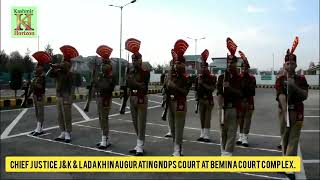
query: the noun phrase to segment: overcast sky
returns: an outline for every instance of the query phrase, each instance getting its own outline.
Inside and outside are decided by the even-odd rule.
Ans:
[[[319,62],[319,0],[183,0],[137,0],[135,4],[130,4],[123,9],[123,49],[125,40],[132,37],[142,41],[140,50],[144,61],[149,61],[152,65],[168,63],[171,57],[171,50],[176,40],[182,38],[190,44],[186,54],[195,54],[195,41],[187,38],[206,38],[197,42],[197,55],[207,48],[210,53],[210,57],[225,57],[228,52],[225,41],[227,37],[231,37],[238,46],[238,50],[242,50],[247,56],[252,67],[256,67],[260,70],[270,70],[273,65],[273,52],[275,69],[279,69],[282,65],[286,49],[291,47],[295,36],[300,36],[300,43],[295,51],[298,58],[298,68],[308,68],[310,61]],[[82,56],[95,55],[96,48],[101,44],[105,44],[113,48],[112,57],[119,57],[120,25],[120,9],[108,6],[109,4],[120,5],[126,4],[129,0],[1,0],[1,48],[7,53],[17,50],[24,54],[28,47],[32,53],[37,52],[37,38],[11,38],[11,6],[36,6],[38,15],[38,31],[40,38],[40,50],[43,50],[45,45],[49,43],[53,48],[55,53],[60,53],[59,47],[66,44],[76,47]],[[123,50],[122,57],[127,57],[127,52]]]

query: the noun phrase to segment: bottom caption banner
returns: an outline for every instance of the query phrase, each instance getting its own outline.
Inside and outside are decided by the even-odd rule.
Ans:
[[[97,156],[7,156],[5,168],[6,172],[300,172],[301,159],[297,156],[285,157],[287,156],[235,156],[231,157],[209,156],[196,156],[174,157],[159,156],[151,157],[119,157]]]

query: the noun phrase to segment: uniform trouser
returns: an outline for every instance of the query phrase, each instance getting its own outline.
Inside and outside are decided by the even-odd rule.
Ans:
[[[112,97],[109,97],[109,99],[107,103],[106,101],[104,105],[103,102],[103,97],[98,97],[97,100],[98,113],[99,117],[99,121],[102,132],[103,135],[108,137],[109,131],[109,112],[111,107]]]
[[[299,142],[301,129],[303,124],[303,119],[302,119],[299,121],[297,121],[297,112],[295,111],[289,111],[289,113],[290,119],[289,117],[290,123],[290,127],[286,127],[286,122],[285,120],[280,123],[282,123],[284,127],[284,131],[282,135],[282,151],[283,155],[290,156],[296,156]]]
[[[213,104],[211,105],[210,106],[209,100],[205,99],[200,99],[199,102],[199,111],[201,126],[202,129],[207,128],[209,129],[211,125],[211,116],[212,110],[214,106]]]
[[[281,139],[280,143],[282,144],[282,140],[283,134],[285,130],[286,126],[286,125],[287,124],[282,122],[286,122],[285,117],[285,112],[282,111],[281,108],[278,108],[278,116],[280,127],[280,131]]]
[[[249,134],[251,123],[252,116],[253,112],[253,110],[251,110],[247,107],[249,107],[248,102],[242,102],[242,111],[240,113],[239,119],[239,123],[240,133]]]
[[[133,123],[136,134],[138,137],[138,139],[144,141],[145,139],[145,133],[147,116],[148,98],[148,97],[146,94],[144,97],[144,102],[143,104],[139,104],[138,101],[138,96],[130,96],[130,109]]]
[[[221,125],[220,123],[221,133],[221,149],[230,153],[234,151],[235,142],[237,130],[237,113],[235,108],[225,108],[224,111],[224,125]]]
[[[59,126],[61,131],[65,131],[69,133],[72,131],[72,117],[71,110],[72,100],[72,96],[65,96],[61,97],[57,97],[58,118],[58,120]]]
[[[176,111],[177,107],[177,101],[173,100],[170,100],[169,103],[169,122],[173,139],[173,142],[178,145],[182,145],[183,139],[183,134],[185,123],[187,108],[187,102],[185,102],[185,107],[184,111]]]
[[[38,122],[42,123],[40,124],[42,125],[44,121],[44,100],[45,96],[43,95],[42,95],[39,97],[38,97],[34,95],[33,97],[34,107],[35,105],[35,110],[37,121]]]

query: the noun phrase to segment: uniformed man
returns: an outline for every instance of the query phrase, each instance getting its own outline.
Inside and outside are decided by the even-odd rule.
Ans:
[[[208,64],[206,61],[209,55],[209,51],[206,49],[201,55],[202,60],[201,69],[201,73],[196,79],[195,86],[196,94],[196,101],[198,101],[199,105],[199,111],[201,127],[201,130],[200,137],[196,140],[206,142],[210,142],[209,134],[210,130],[211,120],[211,113],[214,106],[214,102],[212,93],[216,87],[216,76],[210,73],[209,69],[208,68]]]
[[[50,74],[51,77],[55,78],[56,82],[56,93],[57,99],[58,117],[58,121],[61,132],[61,134],[54,140],[59,141],[63,141],[67,143],[71,142],[72,121],[71,106],[73,101],[72,96],[72,78],[73,76],[70,70],[72,66],[71,59],[79,56],[78,51],[73,47],[68,45],[64,45],[60,49],[64,56],[64,60],[57,65],[52,65],[53,68]]]
[[[189,77],[186,73],[185,68],[185,61],[184,54],[188,47],[188,44],[184,40],[180,39],[175,44],[174,48],[172,52],[174,56],[173,60],[174,68],[174,72],[169,72],[169,76],[166,82],[167,84],[169,100],[169,120],[173,141],[174,147],[173,156],[182,156],[183,154],[182,150],[183,138],[183,133],[184,129],[187,110],[187,103],[186,98],[192,83],[189,82]]]
[[[293,54],[296,47],[299,41],[297,36],[290,52],[289,48],[285,57],[285,61],[284,68],[285,68],[284,75],[279,76],[276,81],[275,87],[277,92],[277,100],[281,109],[282,114],[284,118],[281,118],[281,126],[285,127],[282,136],[282,149],[283,155],[290,156],[296,156],[300,135],[301,129],[303,124],[304,114],[304,106],[303,101],[307,99],[308,95],[308,85],[306,80],[303,75],[298,75],[294,72],[297,66],[296,61],[297,59],[295,54]]]
[[[45,80],[44,65],[50,63],[51,61],[51,56],[47,53],[42,51],[38,51],[32,55],[38,62],[36,66],[34,79],[32,79],[31,85],[29,88],[27,97],[29,97],[33,92],[33,99],[35,110],[37,121],[37,125],[36,129],[32,132],[31,131],[31,135],[36,136],[40,135],[44,133],[43,128],[44,116],[44,112],[45,92]]]
[[[97,148],[101,149],[105,149],[111,145],[109,134],[109,119],[108,117],[112,102],[112,92],[114,91],[115,85],[115,81],[112,75],[112,66],[110,58],[109,58],[111,54],[113,49],[105,45],[102,45],[97,48],[96,53],[101,56],[102,60],[102,63],[99,71],[97,81],[93,83],[95,87],[92,89],[96,92],[97,98],[97,104],[99,117],[99,121],[102,132],[102,136],[101,140],[102,141],[97,144]]]
[[[246,57],[242,51],[238,51],[243,61],[242,67],[243,66],[242,72],[240,75],[242,84],[241,85],[242,94],[241,101],[241,110],[239,114],[239,138],[236,143],[236,144],[241,145],[241,144],[246,147],[248,147],[249,143],[248,142],[248,136],[250,129],[251,122],[252,116],[254,109],[254,98],[255,94],[256,82],[255,77],[251,74],[249,72],[250,65]]]
[[[285,129],[285,124],[281,122],[284,122],[285,121],[284,117],[285,119],[284,113],[286,112],[282,112],[281,108],[282,107],[278,106],[278,117],[280,128],[280,135],[281,137],[280,142],[277,146],[278,149],[281,150],[282,150],[282,135]],[[282,68],[279,71],[276,78],[277,80],[280,76],[284,76],[286,74],[285,71],[285,63],[284,63]]]
[[[308,95],[308,83],[303,75],[298,75],[294,72],[297,66],[296,62],[297,60],[296,56],[294,52],[299,42],[298,36],[296,37],[293,43],[291,51],[288,49],[285,57],[284,70],[285,68],[284,75],[278,77],[276,81],[275,87],[277,92],[277,100],[281,109],[281,113],[284,117],[280,119],[281,121],[281,127],[284,127],[283,132],[281,136],[282,142],[282,154],[285,156],[297,156],[297,152],[299,143],[301,129],[303,125],[304,115],[304,106],[303,101],[307,99]],[[291,172],[286,172],[287,176],[291,179],[295,179],[295,174]]]
[[[169,71],[166,71],[164,80],[163,85],[163,101],[162,106],[164,109],[163,113],[162,114],[162,120],[167,120],[168,112],[169,111],[170,111],[168,102],[169,100],[168,92],[167,83],[166,83],[169,77],[169,73],[173,73],[174,72],[173,67],[173,60],[171,60],[170,63],[170,67]],[[165,137],[167,137],[171,138],[172,136],[172,134],[169,120],[166,122],[168,123],[167,128],[168,126],[168,131],[165,135]]]
[[[227,68],[224,74],[221,74],[218,78],[217,88],[218,90],[217,94],[218,98],[219,106],[223,108],[223,118],[220,122],[221,134],[221,156],[232,156],[234,149],[237,130],[237,115],[239,110],[240,104],[241,90],[240,92],[241,79],[238,73],[237,68],[237,58],[235,54],[237,46],[230,38],[227,38],[227,47],[232,55],[227,55]]]
[[[138,39],[131,38],[126,41],[126,46],[125,44],[127,50],[133,53],[132,60],[133,68],[128,71],[127,78],[127,82],[130,94],[130,109],[133,123],[134,127],[137,137],[137,143],[134,149],[129,151],[137,156],[142,156],[144,153],[145,134],[147,114],[148,100],[148,95],[147,97],[148,90],[148,86],[150,79],[150,71],[142,67],[142,56],[139,52],[141,42]]]

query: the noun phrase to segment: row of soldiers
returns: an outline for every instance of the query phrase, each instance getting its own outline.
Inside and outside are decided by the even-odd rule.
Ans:
[[[209,133],[212,109],[214,105],[213,92],[217,88],[217,94],[221,135],[221,156],[231,156],[236,143],[248,146],[248,135],[250,131],[251,118],[254,110],[255,82],[254,76],[249,74],[250,64],[242,51],[238,51],[243,61],[243,72],[239,73],[237,69],[236,44],[228,37],[227,47],[231,54],[227,56],[227,67],[224,73],[217,77],[209,72],[207,60],[209,53],[206,49],[202,54],[201,74],[197,77],[195,85],[197,105],[198,103],[201,126],[199,141],[210,142]],[[33,96],[36,110],[37,126],[32,135],[36,136],[42,134],[44,112],[43,108],[45,89],[45,78],[47,74],[56,79],[58,120],[61,133],[55,140],[70,143],[72,127],[71,112],[72,96],[71,89],[72,83],[71,60],[79,55],[74,47],[66,45],[60,48],[64,56],[64,60],[58,65],[52,65],[48,73],[44,74],[43,66],[51,61],[50,55],[41,51],[32,55],[38,62],[35,75],[29,93],[33,92]],[[279,105],[279,117],[281,124],[282,149],[284,155],[296,155],[298,142],[303,121],[303,102],[307,97],[308,85],[304,77],[295,74],[296,62],[296,57],[293,53],[298,43],[294,43],[294,48],[286,53],[284,65],[285,69],[284,74],[278,77],[276,82],[277,98]],[[180,38],[171,50],[172,58],[170,69],[164,82],[165,98],[165,107],[168,112],[169,126],[173,142],[173,156],[183,156],[183,133],[185,124],[187,108],[187,96],[192,84],[186,71],[184,54],[188,48],[188,44]],[[126,41],[126,49],[132,53],[132,67],[127,69],[126,83],[129,89],[128,94],[130,98],[130,108],[133,124],[137,137],[136,146],[129,152],[139,156],[144,155],[145,133],[147,116],[148,98],[147,94],[150,75],[149,70],[144,69],[142,65],[142,56],[139,52],[141,41],[131,38]],[[112,95],[115,85],[110,57],[113,48],[103,45],[97,48],[97,54],[101,56],[102,62],[97,74],[93,76],[88,99],[95,95],[97,99],[97,104],[102,135],[101,141],[96,146],[100,149],[107,149],[111,144],[109,133],[109,126],[108,117],[112,102]],[[240,130],[239,141],[236,140],[238,126]]]

